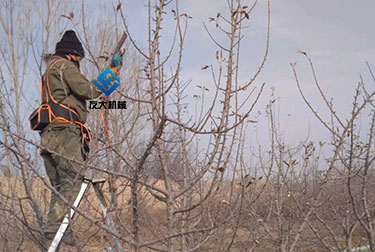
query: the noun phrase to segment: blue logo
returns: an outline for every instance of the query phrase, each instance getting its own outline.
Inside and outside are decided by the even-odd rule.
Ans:
[[[106,96],[109,96],[119,85],[120,80],[119,79],[110,69],[111,68],[106,68],[98,77],[98,79],[93,81],[93,84],[99,88]],[[112,86],[108,86],[113,82],[114,81],[113,85]]]

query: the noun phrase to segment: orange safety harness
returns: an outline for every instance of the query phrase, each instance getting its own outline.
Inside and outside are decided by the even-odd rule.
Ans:
[[[60,103],[69,96],[67,96],[58,102],[53,98],[50,88],[49,83],[49,72],[54,65],[62,59],[56,59],[49,67],[46,75],[44,75],[40,83],[41,95],[41,99],[43,102],[43,94],[45,94],[46,99],[46,103],[43,103],[38,109],[33,112],[29,118],[32,130],[37,130],[41,131],[50,123],[54,121],[76,125],[80,126],[82,138],[82,142],[83,146],[87,138],[88,138],[95,148],[99,148],[93,143],[90,131],[84,124],[79,121],[79,116],[76,111]],[[110,143],[110,136],[104,118],[104,111],[102,111],[102,121],[106,132],[108,137]]]

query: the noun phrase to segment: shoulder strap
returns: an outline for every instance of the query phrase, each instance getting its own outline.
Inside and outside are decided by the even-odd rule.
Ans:
[[[43,91],[47,92],[46,93],[46,97],[47,103],[45,104],[49,104],[51,108],[63,118],[72,118],[73,121],[78,121],[79,119],[79,115],[72,109],[60,103],[64,100],[71,94],[70,90],[67,95],[62,99],[58,101],[55,100],[52,95],[49,84],[49,72],[56,63],[64,59],[61,58],[56,60],[51,63],[48,69],[46,74],[43,76],[41,85],[42,95],[42,100],[43,98]]]
[[[57,59],[50,64],[47,71],[45,75],[43,75],[41,83],[41,98],[43,101],[43,91],[47,92],[46,93],[46,100],[48,104],[51,101],[55,103],[60,103],[64,100],[71,94],[70,89],[67,95],[62,99],[58,101],[55,100],[52,95],[49,84],[49,73],[53,66],[54,66],[60,61],[64,59]]]

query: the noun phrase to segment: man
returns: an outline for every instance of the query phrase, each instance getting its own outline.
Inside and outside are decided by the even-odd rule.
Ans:
[[[81,132],[81,128],[79,124],[66,122],[59,120],[55,120],[44,128],[41,133],[41,155],[44,161],[46,171],[52,186],[72,204],[77,196],[82,184],[84,173],[82,166],[72,160],[83,162],[86,154],[84,150]],[[56,45],[55,54],[49,57],[47,61],[47,69],[44,76],[48,83],[50,94],[54,100],[75,112],[79,117],[79,122],[84,124],[87,118],[86,101],[92,99],[99,97],[102,93],[89,81],[80,73],[79,64],[84,55],[84,50],[74,31],[70,30],[65,32],[62,38]],[[53,239],[65,215],[69,209],[69,204],[64,203],[62,199],[52,192],[50,205],[46,224],[43,231],[46,239]],[[67,229],[61,241],[71,246],[75,246],[75,241],[71,229]],[[43,95],[43,103],[47,100]],[[116,69],[112,70],[117,74]]]

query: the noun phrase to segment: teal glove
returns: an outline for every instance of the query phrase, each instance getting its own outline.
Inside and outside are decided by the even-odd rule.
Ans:
[[[120,66],[121,68],[123,60],[123,59],[121,55],[119,54],[115,54],[113,58],[111,63],[111,67],[118,67]]]

